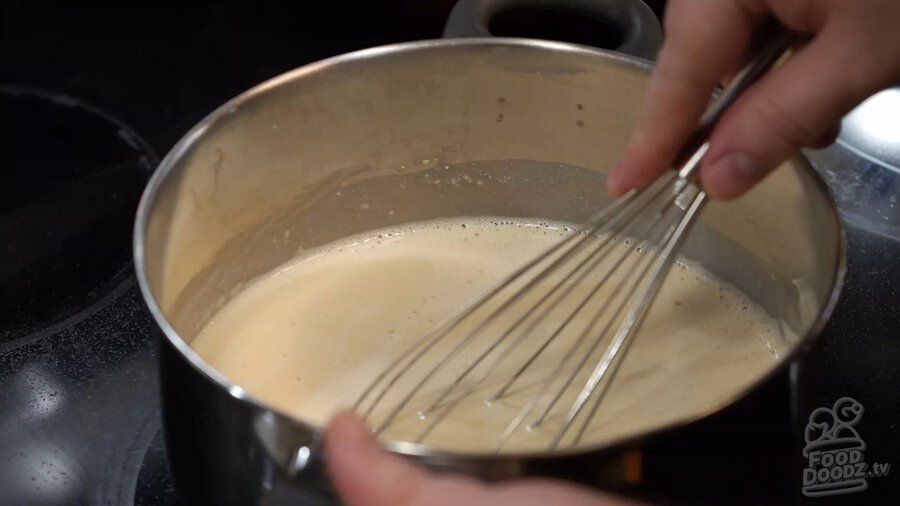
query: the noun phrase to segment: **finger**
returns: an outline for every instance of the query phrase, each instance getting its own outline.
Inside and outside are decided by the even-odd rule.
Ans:
[[[736,102],[725,115],[713,133],[700,175],[702,185],[711,196],[722,199],[735,198],[755,184],[785,159],[802,147],[811,146],[832,134],[832,129],[854,105],[887,83],[886,76],[881,77],[861,60],[858,46],[848,41],[857,41],[866,36],[832,26],[828,27],[808,46],[799,51],[781,67],[774,70]]]
[[[564,504],[568,506],[627,506],[633,503],[585,488],[550,480],[536,480],[513,482],[507,485],[490,488],[474,480],[461,477],[433,475],[398,457],[381,450],[373,434],[354,414],[342,413],[335,417],[326,429],[325,448],[328,472],[341,498],[347,506],[457,506],[462,503],[471,506],[494,506],[500,504],[515,504],[519,506],[543,506],[547,504]]]
[[[739,57],[732,60],[718,83],[721,88],[725,88],[750,61],[762,50],[766,43],[771,37],[771,30],[755,30],[750,36]]]
[[[757,18],[743,7],[740,1],[679,0],[671,2],[666,15],[667,38],[649,86],[637,127],[630,140],[622,160],[608,178],[608,190],[614,195],[620,195],[632,188],[642,186],[652,181],[667,168],[696,125],[707,105],[712,92],[718,82],[739,61],[750,38]]]
[[[631,502],[626,500],[585,488],[555,481],[545,480],[531,480],[495,489],[490,498],[485,504],[498,505],[535,506],[543,506],[547,504],[553,504],[569,506],[637,506],[638,503]]]
[[[372,432],[354,414],[342,413],[335,417],[326,429],[325,448],[328,472],[342,500],[349,506],[437,506],[461,504],[468,497],[475,497],[484,490],[478,482],[461,478],[447,478],[437,477],[405,460],[380,448]]]
[[[841,133],[840,124],[831,127],[823,134],[810,143],[809,147],[816,149],[822,149],[827,147],[834,143]]]

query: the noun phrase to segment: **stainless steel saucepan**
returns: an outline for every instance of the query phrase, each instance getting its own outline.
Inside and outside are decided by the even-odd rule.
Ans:
[[[411,43],[365,50],[302,67],[259,85],[219,108],[190,131],[168,154],[149,183],[138,212],[135,233],[135,263],[142,292],[162,334],[161,369],[164,427],[170,466],[178,492],[191,504],[330,504],[334,501],[317,452],[311,452],[321,427],[285,415],[254,398],[202,360],[189,345],[210,316],[249,280],[290,259],[296,251],[376,228],[443,217],[482,215],[538,218],[578,222],[607,202],[604,179],[625,145],[649,77],[650,63],[634,57],[578,46],[533,40],[475,38]],[[744,292],[799,336],[779,363],[747,381],[730,403],[755,388],[815,338],[836,300],[844,268],[844,243],[835,205],[824,184],[803,158],[797,157],[737,202],[709,205],[683,253]],[[436,468],[458,470],[492,480],[535,474],[563,476],[596,483],[630,479],[621,470],[627,451],[651,434],[644,433],[562,455],[459,456],[412,445],[390,444],[389,448]],[[463,174],[469,170],[496,175],[483,184],[434,184],[435,174]],[[718,411],[724,404],[693,413],[653,432],[671,431]]]

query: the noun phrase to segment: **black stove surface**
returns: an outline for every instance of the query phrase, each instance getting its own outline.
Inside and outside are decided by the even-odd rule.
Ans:
[[[65,4],[0,2],[0,370],[0,504],[118,504],[165,505],[178,503],[167,468],[160,423],[156,353],[151,320],[142,303],[131,267],[131,226],[141,190],[162,155],[195,123],[223,102],[263,80],[306,63],[340,53],[386,43],[438,37],[453,0],[322,0],[249,7],[246,3],[131,2],[131,7],[92,1],[75,10]],[[811,410],[850,395],[867,409],[858,430],[867,443],[866,461],[889,463],[900,456],[899,393],[900,338],[897,285],[900,275],[900,240],[858,221],[849,225],[850,269],[845,296],[814,354],[732,408],[678,435],[653,441],[643,459],[646,484],[659,496],[716,503],[805,503],[842,501],[802,497],[804,428]],[[844,504],[887,503],[900,495],[896,474],[868,480],[868,491],[843,497]],[[844,194],[845,207],[868,197]],[[882,184],[878,191],[900,193],[900,188]]]
[[[162,155],[194,124],[220,104],[261,81],[308,62],[370,46],[439,36],[450,3],[359,0],[304,2],[268,7],[204,3],[132,2],[128,8],[112,2],[84,2],[75,10],[62,3],[23,4],[4,2],[0,14],[0,118],[2,145],[0,176],[0,448],[0,504],[176,504],[161,437],[155,347],[150,318],[143,306],[131,266],[131,232],[139,195]]]

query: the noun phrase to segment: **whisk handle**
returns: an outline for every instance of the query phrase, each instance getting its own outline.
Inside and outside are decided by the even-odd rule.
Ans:
[[[769,18],[764,22],[762,30],[768,35],[769,41],[757,54],[737,75],[721,93],[718,98],[707,110],[700,120],[697,127],[676,160],[683,165],[680,174],[683,178],[692,179],[699,167],[699,162],[706,150],[706,143],[716,125],[724,114],[737,100],[740,96],[766,73],[784,56],[804,40],[803,36],[784,27],[775,18]]]

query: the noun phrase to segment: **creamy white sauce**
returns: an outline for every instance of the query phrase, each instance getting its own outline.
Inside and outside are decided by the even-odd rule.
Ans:
[[[339,409],[350,407],[381,370],[434,325],[568,234],[566,224],[536,224],[496,218],[474,218],[429,222],[373,232],[313,250],[303,251],[298,257],[251,283],[219,311],[191,344],[205,360],[251,394],[282,411],[315,423],[323,423]],[[785,346],[779,325],[743,295],[696,267],[674,266],[634,341],[614,383],[586,429],[580,444],[594,444],[658,428],[705,412],[731,399],[751,381],[773,368]],[[493,451],[501,433],[551,376],[553,380],[533,413],[503,446],[505,452],[546,449],[607,343],[588,355],[591,339],[586,339],[560,370],[559,364],[607,300],[614,309],[619,301],[613,290],[624,279],[618,297],[624,296],[633,284],[627,263],[613,268],[612,262],[630,252],[628,261],[652,258],[619,242],[592,276],[573,287],[570,296],[538,323],[532,336],[511,347],[515,333],[461,382],[447,400],[472,390],[423,442],[452,451]],[[558,275],[533,289],[519,307],[478,337],[413,398],[384,435],[397,440],[414,440],[441,409],[423,418],[419,416],[478,354],[561,280]],[[474,326],[464,325],[421,359],[387,394],[371,419],[376,426],[429,368],[438,363]],[[484,403],[514,373],[608,272],[612,274],[582,313],[546,349],[500,402]],[[525,429],[558,390],[577,361],[587,356],[587,363],[542,425],[531,430]],[[583,418],[579,418],[563,442],[570,446]],[[604,316],[588,335],[594,338],[611,318]],[[499,304],[493,303],[472,319],[480,322]],[[503,357],[489,375],[486,366],[494,364],[496,356]]]

